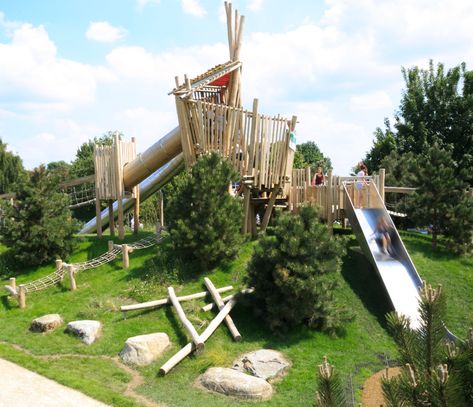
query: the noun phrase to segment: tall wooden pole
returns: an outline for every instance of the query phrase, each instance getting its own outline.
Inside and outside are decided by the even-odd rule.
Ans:
[[[384,204],[385,200],[385,169],[383,168],[381,168],[379,174],[379,193]]]
[[[110,236],[113,237],[115,236],[115,226],[113,208],[113,200],[108,200],[108,206],[109,220],[109,224]]]

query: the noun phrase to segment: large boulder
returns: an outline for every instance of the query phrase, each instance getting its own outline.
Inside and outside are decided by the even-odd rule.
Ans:
[[[274,350],[266,349],[261,349],[240,356],[233,364],[233,369],[267,380],[271,380],[280,376],[289,368],[290,363],[282,353]]]
[[[246,400],[266,400],[271,398],[273,389],[271,385],[265,380],[252,376],[230,368],[212,367],[207,370],[204,374],[200,376],[198,380],[200,385],[211,391]]]
[[[102,329],[102,325],[99,321],[89,320],[83,320],[79,321],[75,321],[69,322],[66,328],[66,332],[68,332],[78,336],[81,341],[88,345],[92,344],[96,340],[100,334]]]
[[[148,365],[161,356],[164,351],[170,344],[169,338],[166,333],[155,333],[131,337],[127,339],[123,348],[119,355],[122,360],[126,363],[141,366]]]
[[[32,321],[30,328],[31,331],[36,332],[47,332],[55,329],[63,323],[63,320],[59,314],[48,314],[37,318]]]

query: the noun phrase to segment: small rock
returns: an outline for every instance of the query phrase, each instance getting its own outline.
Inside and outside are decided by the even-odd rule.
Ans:
[[[287,370],[290,365],[289,361],[285,357],[282,353],[274,350],[266,349],[262,349],[249,353],[243,355],[233,362],[233,369],[250,374],[265,380],[270,380],[280,376]]]
[[[151,334],[143,335],[128,338],[125,343],[124,347],[118,356],[126,363],[141,366],[148,365],[161,356],[164,350],[168,347],[170,343],[168,335],[165,333],[155,333]]]
[[[30,327],[31,331],[38,332],[47,332],[55,329],[63,323],[62,317],[58,314],[48,314],[37,318],[33,320]]]
[[[73,321],[69,323],[66,328],[66,332],[69,332],[79,337],[81,341],[89,345],[93,343],[101,333],[102,325],[99,321],[89,320],[84,320],[80,321]]]
[[[266,400],[271,398],[273,389],[271,385],[266,381],[260,378],[254,377],[230,368],[213,367],[208,369],[199,379],[200,384],[210,391],[216,392],[246,400]]]

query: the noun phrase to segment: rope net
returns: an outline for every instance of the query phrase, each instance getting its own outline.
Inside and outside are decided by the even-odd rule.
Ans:
[[[70,187],[64,192],[69,195],[70,199],[70,204],[69,208],[71,209],[78,208],[83,206],[93,204],[96,199],[95,183],[85,183],[83,184],[77,185]]]
[[[53,286],[56,285],[63,280],[67,270],[67,266],[73,266],[75,272],[83,271],[99,267],[116,259],[122,252],[121,247],[117,247],[112,250],[108,251],[93,259],[83,262],[71,264],[65,264],[54,272],[46,276],[23,285],[27,294],[28,293],[44,290]],[[128,245],[129,248],[133,250],[139,250],[147,248],[160,243],[164,239],[159,235],[153,235],[140,240]]]

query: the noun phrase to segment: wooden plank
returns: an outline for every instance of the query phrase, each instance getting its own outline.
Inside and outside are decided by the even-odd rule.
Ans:
[[[59,188],[63,189],[74,186],[79,185],[86,183],[90,183],[95,182],[95,173],[94,175],[86,176],[67,181],[63,182],[59,184]],[[1,199],[2,195],[0,195]]]
[[[272,189],[270,198],[261,224],[261,231],[265,231],[269,223],[270,217],[278,194],[280,189],[280,185],[277,185]]]

